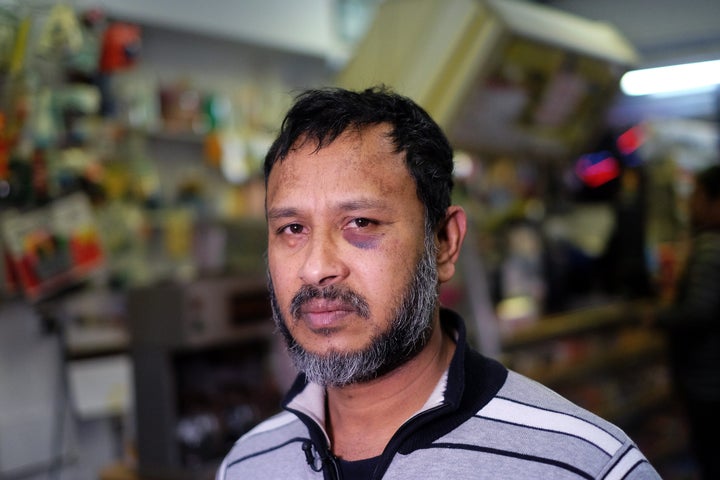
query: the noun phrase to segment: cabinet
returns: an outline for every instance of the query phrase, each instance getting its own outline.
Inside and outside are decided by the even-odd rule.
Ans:
[[[158,285],[131,290],[128,295],[128,313],[132,341],[130,350],[134,368],[136,433],[138,450],[138,470],[140,474],[161,478],[196,480],[210,478],[233,443],[252,426],[279,410],[281,386],[277,382],[277,372],[284,357],[274,356],[273,326],[266,288],[257,282],[235,278],[216,278],[198,280],[185,284]]]
[[[662,474],[676,458],[685,454],[686,440],[685,422],[674,400],[668,367],[665,358],[665,341],[660,333],[640,325],[640,303],[618,302],[545,317],[533,324],[504,335],[501,343],[503,361],[507,366],[544,384],[578,404],[609,420],[625,430]]]

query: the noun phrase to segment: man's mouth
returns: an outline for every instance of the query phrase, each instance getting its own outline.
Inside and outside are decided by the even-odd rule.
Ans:
[[[312,299],[304,303],[299,309],[295,318],[305,322],[311,329],[326,329],[336,327],[349,316],[357,313],[355,307],[344,302],[336,300]]]
[[[302,322],[311,330],[327,333],[343,327],[350,318],[368,319],[370,315],[368,303],[363,297],[347,288],[336,286],[332,286],[322,289],[308,285],[304,285],[293,298],[290,305],[290,316],[297,322]]]

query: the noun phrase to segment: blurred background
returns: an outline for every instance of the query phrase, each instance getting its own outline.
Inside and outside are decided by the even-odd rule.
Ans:
[[[699,479],[687,440],[687,425],[669,379],[664,338],[639,322],[642,306],[669,302],[685,257],[689,237],[687,207],[694,172],[719,162],[720,66],[706,73],[681,74],[680,78],[709,80],[677,91],[647,92],[627,74],[644,69],[720,59],[720,1],[571,0],[243,0],[153,0],[0,1],[0,479],[207,479],[235,440],[257,422],[278,411],[280,398],[294,375],[273,332],[265,286],[262,159],[294,95],[306,88],[336,85],[355,89],[383,83],[421,103],[445,129],[456,151],[456,202],[466,207],[472,224],[457,277],[441,291],[442,302],[466,315],[475,347],[623,427],[666,479]]]

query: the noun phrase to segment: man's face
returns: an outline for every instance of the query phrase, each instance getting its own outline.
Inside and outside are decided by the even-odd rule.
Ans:
[[[424,345],[436,303],[437,278],[432,245],[425,246],[424,209],[416,194],[415,184],[404,163],[403,155],[394,153],[387,126],[376,126],[357,132],[346,132],[328,146],[316,152],[312,142],[290,152],[286,159],[275,165],[268,179],[267,206],[269,232],[268,245],[268,264],[276,319],[291,345],[330,366],[334,361],[372,350],[383,355],[399,355],[398,349],[408,352]],[[388,348],[378,344],[397,342],[398,333],[414,336],[401,341],[414,345]],[[342,380],[327,380],[331,384],[351,383],[363,378],[361,372],[353,378],[347,376]],[[376,369],[384,368],[376,362]]]

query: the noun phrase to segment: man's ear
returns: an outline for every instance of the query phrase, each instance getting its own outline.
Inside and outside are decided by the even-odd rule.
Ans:
[[[438,247],[437,260],[438,276],[440,283],[446,282],[452,278],[455,272],[455,265],[459,257],[460,251],[467,229],[467,219],[466,214],[462,207],[453,205],[448,208],[444,222],[441,226],[437,233]]]

